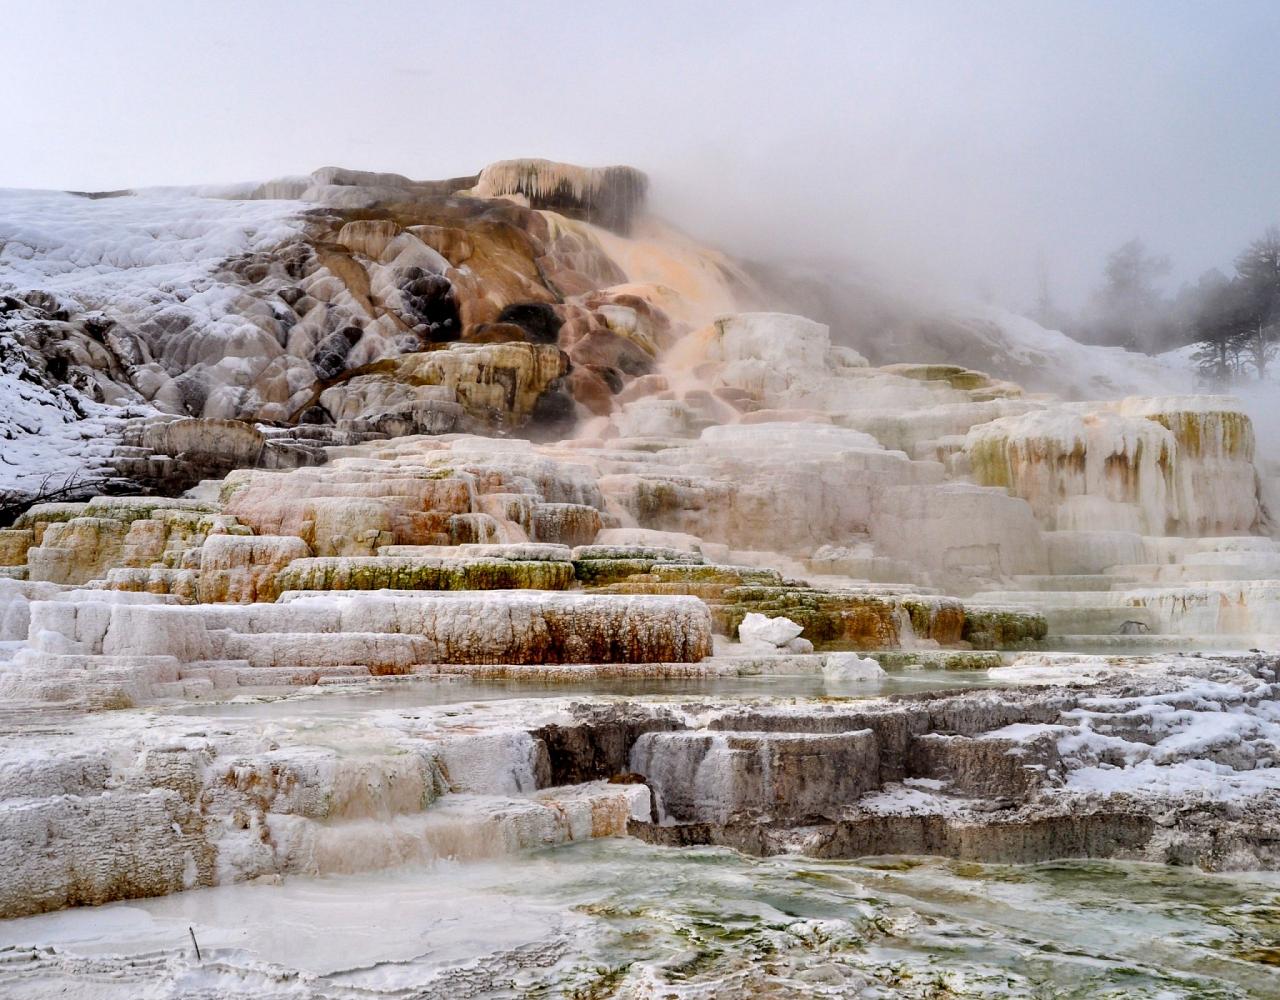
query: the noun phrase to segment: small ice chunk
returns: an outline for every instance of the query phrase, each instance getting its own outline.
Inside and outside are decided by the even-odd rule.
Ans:
[[[782,647],[801,634],[803,627],[784,617],[771,618],[759,613],[748,613],[739,626],[739,638],[743,643],[764,642],[775,647]]]

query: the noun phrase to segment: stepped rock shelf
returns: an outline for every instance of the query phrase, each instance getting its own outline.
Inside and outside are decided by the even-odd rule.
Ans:
[[[779,311],[752,273],[650,217],[639,172],[509,160],[466,178],[432,182],[334,168],[211,196],[134,193],[96,200],[40,193],[35,210],[103,237],[91,277],[44,229],[0,234],[0,387],[21,384],[19,422],[0,423],[8,450],[24,457],[0,540],[0,917],[280,878],[368,872],[446,858],[473,861],[602,837],[684,850],[720,846],[757,856],[930,854],[984,863],[1115,857],[1227,870],[1279,868],[1280,485],[1265,436],[1235,399],[1160,390],[1145,360],[1057,341],[1043,330],[982,372],[963,362],[996,326],[1010,344],[1026,321],[965,319],[952,357],[886,359],[888,332],[846,331]],[[1071,368],[1063,395],[1023,391],[1012,376]],[[189,222],[179,246],[151,245],[155,219],[176,211]],[[84,487],[43,500],[40,473],[83,475]],[[1125,390],[1081,399],[1087,365]]]
[[[267,728],[244,720],[99,712],[54,726],[13,719],[3,740],[1,857],[7,867],[0,907],[7,916],[279,875],[362,871],[442,857],[474,858],[625,832],[662,844],[726,844],[754,853],[801,852],[828,858],[884,853],[936,853],[977,860],[1021,862],[1061,857],[1124,857],[1225,869],[1277,866],[1274,827],[1280,816],[1280,777],[1271,762],[1278,731],[1271,708],[1279,690],[1274,659],[1255,656],[1147,660],[1129,671],[1099,658],[1035,654],[1005,671],[1015,688],[853,701],[546,699],[353,712],[320,728],[282,713]],[[1241,735],[1224,739],[1224,721]]]

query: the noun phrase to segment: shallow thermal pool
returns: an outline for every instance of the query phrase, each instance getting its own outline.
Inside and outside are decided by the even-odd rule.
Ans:
[[[915,859],[822,862],[798,858],[753,859],[722,849],[667,849],[615,838],[488,862],[403,868],[373,875],[286,879],[282,884],[246,884],[0,922],[0,995],[25,998],[254,997],[356,998],[559,997],[575,998],[900,997],[1276,997],[1280,987],[1280,875],[1208,875],[1190,870],[1111,862],[1066,862],[1016,867]],[[204,955],[196,961],[188,927],[193,929]]]
[[[185,702],[157,709],[168,714],[203,715],[229,719],[238,718],[348,714],[353,711],[395,709],[519,698],[554,698],[600,696],[646,697],[841,698],[869,698],[895,693],[921,693],[929,691],[998,685],[985,671],[955,671],[920,669],[888,673],[875,681],[829,683],[819,674],[797,675],[769,675],[699,679],[639,678],[632,680],[588,680],[578,683],[489,680],[448,677],[386,683],[366,689],[336,688],[323,693],[289,697],[202,703]]]

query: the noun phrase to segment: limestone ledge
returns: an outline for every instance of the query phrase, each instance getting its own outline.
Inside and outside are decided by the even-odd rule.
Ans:
[[[1013,649],[1029,647],[1048,633],[1044,615],[1029,608],[1008,607],[986,608],[951,599],[917,595],[889,595],[860,592],[835,592],[799,587],[745,585],[727,589],[711,609],[718,629],[732,636],[745,616],[753,612],[790,619],[803,627],[803,636],[819,648],[868,650],[911,649],[917,643],[938,646],[964,646],[980,649]]]
[[[663,641],[610,651],[608,635],[557,637],[553,628],[468,655],[431,645],[423,636],[344,625],[345,638],[318,649],[311,629],[274,627],[262,638],[235,612],[202,653],[107,651],[84,639],[92,627],[46,627],[31,614],[45,583],[91,590],[85,615],[130,615],[93,595],[111,592],[192,607],[193,620],[205,621],[205,605],[271,603],[290,590],[373,594],[390,587],[424,595],[467,594],[498,621],[525,613],[522,599],[495,596],[515,587],[545,595],[578,587],[601,599],[696,598],[719,634],[732,636],[747,613],[791,618],[821,650],[1015,650],[1049,639],[1057,645],[1182,634],[1267,635],[1277,615],[1280,548],[1264,535],[1189,538],[1161,531],[1258,531],[1252,428],[1228,400],[1179,398],[1072,405],[1016,396],[966,370],[871,366],[832,340],[826,327],[795,317],[756,313],[725,316],[665,348],[696,375],[697,386],[654,373],[636,376],[617,412],[577,439],[551,443],[455,434],[415,435],[329,447],[320,466],[235,470],[180,499],[113,497],[34,507],[0,538],[6,578],[36,589],[8,590],[12,641],[27,641],[3,679],[14,690],[108,707],[259,685],[336,683],[413,672],[432,663],[514,664],[546,655],[548,664],[697,662],[710,646]],[[470,403],[514,412],[535,402],[566,371],[560,349],[535,337],[517,342],[465,343],[373,363],[422,382],[423,399],[459,401],[462,382],[479,386]],[[348,221],[342,230],[352,252],[380,256],[403,236],[396,226]],[[198,451],[207,428],[170,420],[147,428]],[[502,321],[531,330],[551,317],[532,307]],[[619,301],[592,300],[619,329],[627,326]],[[228,445],[248,454],[257,438],[235,431]],[[657,351],[658,341],[636,326],[635,335]],[[581,630],[614,628],[609,616]]]
[[[31,636],[0,675],[0,687],[9,697],[82,702],[98,708],[126,707],[163,697],[198,697],[219,689],[276,684],[316,684],[319,680],[407,674],[425,664],[598,663],[697,662],[712,653],[710,612],[703,603],[691,597],[623,596],[545,591],[461,591],[457,592],[285,592],[275,604],[173,604],[148,594],[105,592],[17,593],[5,627]],[[537,562],[510,566],[555,566]]]
[[[267,737],[253,725],[207,726],[199,719],[180,718],[83,729],[74,738],[42,736],[0,740],[0,857],[9,873],[0,889],[0,916],[11,917],[272,876],[352,872],[445,858],[475,859],[624,832],[628,818],[649,815],[647,788],[599,781],[551,787],[545,753],[528,733],[496,719],[477,719],[483,731],[450,726],[446,718],[427,724],[354,720],[344,729],[341,750],[313,740],[304,727],[285,726]]]
[[[1023,862],[1062,857],[1118,857],[1199,864],[1211,869],[1280,866],[1273,835],[1280,784],[1272,766],[1276,664],[1270,657],[1175,657],[1158,660],[1036,656],[1002,670],[1011,688],[883,699],[772,702],[708,699],[665,703],[581,697],[355,712],[318,732],[283,702],[272,723],[149,714],[68,715],[73,731],[10,715],[0,736],[0,858],[6,866],[0,914],[7,917],[280,874],[356,871],[440,857],[474,858],[625,831],[667,844],[721,843],[764,854],[790,848],[825,858],[921,849],[967,858]],[[297,597],[289,605],[220,610],[261,616],[266,611],[317,612],[315,598]],[[124,602],[118,606],[190,619],[189,609]],[[1216,791],[1207,800],[1197,788],[1211,777]],[[1225,740],[1222,719],[1240,722]]]
[[[380,555],[371,557],[306,558],[294,560],[275,576],[275,585],[283,591],[412,590],[437,591],[497,590],[517,588],[541,590],[566,590],[575,581],[573,564],[561,561],[464,558],[441,558],[401,555]]]

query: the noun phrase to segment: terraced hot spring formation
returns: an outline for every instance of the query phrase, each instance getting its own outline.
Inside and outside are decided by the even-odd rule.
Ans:
[[[0,234],[6,452],[22,456],[0,538],[0,988],[22,996],[137,996],[142,984],[194,996],[499,996],[559,989],[573,996],[1034,995],[1049,984],[1089,996],[1272,996],[1280,787],[1278,480],[1259,428],[1233,398],[1163,391],[1139,358],[1064,343],[1012,316],[956,314],[955,356],[870,365],[853,333],[780,311],[745,269],[649,216],[638,171],[509,160],[467,178],[430,182],[332,168],[211,198],[170,192],[90,199],[51,193],[3,193],[11,214],[35,213],[48,224]],[[1126,393],[1026,392],[1012,378],[1028,367],[1104,373]],[[974,371],[962,356],[999,342],[1008,370]],[[75,474],[60,497],[42,497],[51,477]],[[180,218],[180,239],[154,237]]]

